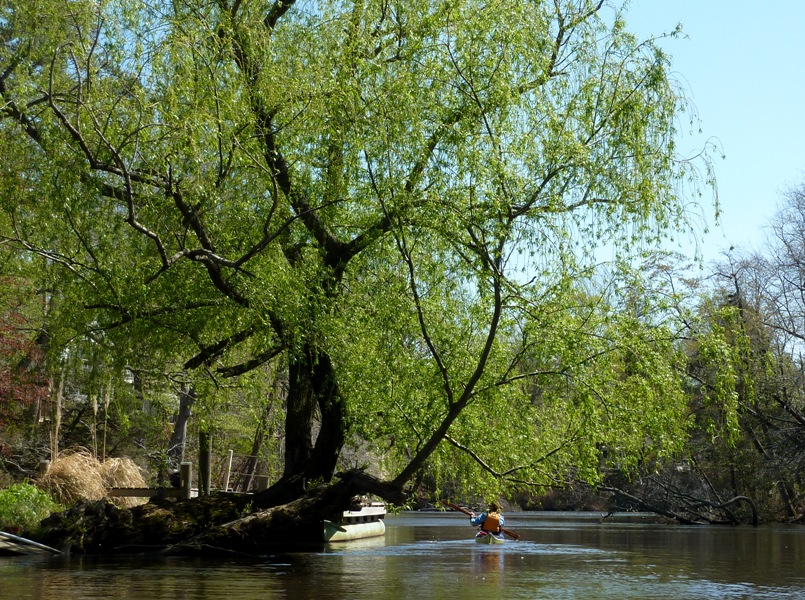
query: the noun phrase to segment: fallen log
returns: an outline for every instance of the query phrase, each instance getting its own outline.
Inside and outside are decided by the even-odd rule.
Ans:
[[[164,551],[169,554],[212,555],[239,553],[251,555],[261,555],[274,550],[279,546],[317,546],[323,544],[323,521],[338,522],[346,509],[356,509],[356,492],[377,494],[401,504],[405,497],[400,490],[359,470],[337,474],[338,482],[309,489],[304,496],[288,503],[262,510],[211,528],[185,541],[173,545]],[[265,501],[265,497],[257,494],[254,502]]]
[[[729,509],[733,504],[745,503],[751,511],[753,527],[758,525],[758,513],[755,505],[751,498],[744,496],[736,496],[726,502],[718,503],[703,499],[695,499],[686,494],[677,493],[677,498],[681,506],[676,510],[657,505],[644,498],[636,496],[616,487],[606,486],[599,486],[599,491],[612,493],[616,497],[627,500],[639,509],[657,514],[686,525],[709,524],[728,524],[739,525],[741,520]],[[698,511],[702,508],[706,508],[712,511],[724,511],[728,516],[729,520],[719,520]],[[683,512],[690,516],[684,516]]]
[[[401,504],[405,497],[402,491],[361,471],[350,471],[338,475],[336,481],[299,492],[299,481],[290,480],[278,488],[252,495],[221,492],[182,501],[157,500],[129,509],[119,508],[107,500],[79,502],[67,511],[53,515],[42,522],[42,532],[32,539],[65,552],[91,554],[161,552],[188,555],[217,555],[229,553],[260,555],[280,547],[290,549],[322,543],[323,520],[337,521],[344,511],[354,507],[356,495],[372,493]],[[296,494],[295,498],[279,503],[278,499],[286,500]]]
[[[130,508],[120,508],[107,499],[92,501],[81,500],[66,511],[54,514],[42,521],[39,532],[32,539],[71,554],[139,553],[160,550],[168,545],[182,541],[202,531],[213,523],[231,520],[243,514],[247,506],[248,498],[222,493],[181,501],[152,499],[149,503]]]

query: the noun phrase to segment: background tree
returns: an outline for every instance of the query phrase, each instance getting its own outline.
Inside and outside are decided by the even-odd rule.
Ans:
[[[2,283],[0,297],[0,430],[4,441],[0,445],[0,456],[8,457],[13,439],[29,439],[29,435],[40,416],[44,414],[49,391],[47,372],[44,362],[46,340],[42,327],[42,308],[41,299],[22,276],[4,264],[0,276]]]
[[[796,324],[796,269],[791,270],[798,260],[789,254],[795,246],[796,228],[786,206],[774,231],[779,235],[790,227],[788,235],[772,239],[764,254],[742,255],[733,249],[706,279],[687,279],[687,283],[698,286],[699,293],[684,292],[675,303],[680,325],[679,339],[687,357],[687,392],[690,415],[690,433],[684,450],[669,461],[641,465],[641,479],[619,484],[614,477],[608,480],[609,488],[625,506],[653,509],[683,521],[738,522],[761,519],[774,520],[800,518],[802,511],[801,473],[803,438],[801,358]],[[685,282],[681,274],[669,271],[668,290]]]

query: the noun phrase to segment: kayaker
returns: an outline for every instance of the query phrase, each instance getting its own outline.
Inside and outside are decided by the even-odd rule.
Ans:
[[[488,511],[476,516],[473,514],[470,518],[470,523],[475,526],[479,526],[481,531],[500,535],[504,524],[504,516],[499,512],[500,508],[498,504],[494,501],[489,503]]]

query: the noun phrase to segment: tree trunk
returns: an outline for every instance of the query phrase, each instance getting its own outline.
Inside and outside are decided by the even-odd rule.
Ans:
[[[307,470],[308,478],[329,481],[335,472],[339,456],[344,444],[347,431],[345,406],[338,387],[334,370],[329,355],[325,354],[320,356],[314,367],[313,378],[321,420],[321,424],[313,451],[312,461]]]
[[[346,423],[344,405],[337,385],[332,362],[326,353],[315,354],[311,347],[307,346],[306,351],[289,363],[289,384],[285,428],[285,454],[284,479],[301,473],[306,479],[329,481],[335,472],[337,460],[344,443],[346,432]],[[320,414],[321,420],[314,446],[313,438],[315,421]]]
[[[251,449],[251,453],[248,458],[239,482],[238,489],[243,492],[249,491],[254,478],[258,462],[258,458],[268,425],[268,421],[271,411],[273,400],[269,400],[262,412],[255,432]]]
[[[166,552],[170,554],[195,555],[214,555],[234,553],[253,555],[265,555],[279,546],[314,545],[323,543],[323,520],[338,520],[343,512],[352,506],[353,489],[342,481],[335,484],[314,488],[305,495],[289,503],[252,513],[247,516],[206,529],[197,536],[168,548]]]
[[[169,466],[171,468],[178,468],[178,466],[184,459],[184,453],[187,430],[187,425],[192,412],[192,408],[197,398],[196,390],[183,388],[180,392],[179,399],[179,408],[174,425],[173,431],[169,441],[167,453]]]
[[[296,474],[304,473],[311,459],[313,444],[313,433],[312,428],[315,416],[316,401],[311,380],[311,371],[309,361],[302,358],[289,361],[289,385],[285,423],[285,460],[283,478],[291,477]]]
[[[62,413],[62,400],[64,380],[64,371],[63,370],[58,374],[58,379],[54,391],[51,383],[52,403],[52,415],[51,419],[52,423],[51,436],[51,461],[55,461],[58,457],[59,451],[59,441]]]
[[[261,504],[270,496],[261,494],[254,495],[253,506],[259,510],[247,516],[206,530],[193,538],[168,548],[167,554],[213,554],[245,553],[251,555],[263,555],[276,550],[278,546],[322,544],[323,520],[338,520],[344,511],[356,507],[356,496],[365,493],[371,493],[384,498],[393,503],[400,504],[406,499],[401,491],[392,484],[377,479],[360,470],[352,470],[338,475],[337,483],[319,486],[310,490],[301,497],[288,503],[260,510]]]

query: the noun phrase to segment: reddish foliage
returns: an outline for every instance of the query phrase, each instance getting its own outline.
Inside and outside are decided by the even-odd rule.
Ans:
[[[12,309],[0,315],[0,425],[21,407],[29,406],[34,402],[44,400],[48,393],[47,380],[43,373],[43,351],[26,326],[27,322],[20,313]]]

